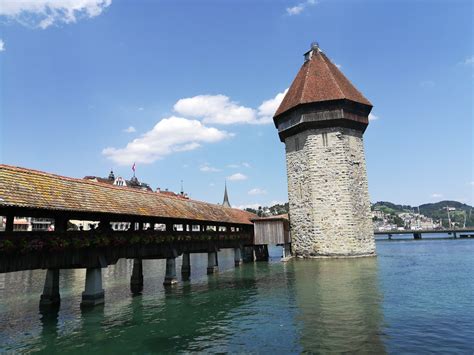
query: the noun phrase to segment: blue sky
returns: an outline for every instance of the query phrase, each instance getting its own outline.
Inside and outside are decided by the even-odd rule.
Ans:
[[[231,204],[235,206],[266,205],[287,200],[284,148],[271,121],[272,112],[295,76],[312,41],[318,41],[323,50],[374,105],[373,119],[364,135],[371,201],[383,200],[414,205],[453,198],[473,205],[473,71],[474,65],[472,1],[339,1],[335,0],[305,1],[192,1],[58,0],[54,2],[0,0],[0,72],[1,162],[76,177],[87,175],[106,176],[112,167],[118,176],[131,177],[131,164],[136,161],[138,178],[153,186],[179,191],[181,179],[192,198],[221,203],[224,181],[227,177]]]

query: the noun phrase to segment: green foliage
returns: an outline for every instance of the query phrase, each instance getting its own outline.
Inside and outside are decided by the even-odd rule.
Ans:
[[[474,227],[474,207],[455,201],[443,201],[436,203],[419,205],[420,213],[436,221],[443,220],[443,226],[448,227],[448,217],[446,207],[447,206],[456,208],[456,211],[450,211],[451,221],[457,224],[455,225],[461,228],[464,224],[464,219],[466,215],[466,227]],[[402,220],[398,215],[399,213],[408,212],[418,212],[418,206],[400,205],[385,201],[373,203],[372,210],[380,210],[389,216],[390,223],[395,224],[399,227],[405,226]],[[289,212],[289,203],[277,204],[270,207],[260,207],[256,210],[251,208],[245,210],[260,216],[267,215],[275,215],[284,214]],[[265,214],[264,211],[270,211],[270,213]]]
[[[456,224],[457,227],[462,227],[464,224],[464,220],[466,220],[466,227],[474,227],[474,207],[455,201],[450,201],[446,200],[435,203],[424,204],[415,207],[408,205],[398,205],[388,202],[378,202],[372,205],[372,210],[379,210],[391,215],[403,212],[417,212],[419,207],[420,213],[436,221],[442,220],[444,227],[449,227],[448,219],[448,215],[446,207],[455,208],[455,211],[450,211],[451,222]]]
[[[289,203],[284,203],[286,204],[277,204],[273,206],[269,207],[269,208],[271,215],[279,215],[284,214],[289,212]]]
[[[376,202],[376,203],[372,205],[372,210],[379,210],[387,214],[390,214],[404,212],[413,212],[414,208],[408,205],[400,205],[394,204],[390,202],[384,202],[380,201],[382,202]]]
[[[94,232],[79,234],[67,233],[56,235],[53,232],[50,236],[44,237],[38,237],[32,232],[30,237],[20,237],[0,240],[0,253],[11,254],[21,253],[22,254],[34,252],[59,252],[69,250],[75,250],[91,248],[107,248],[124,246],[145,245],[190,241],[234,240],[243,238],[240,233],[217,233],[213,232],[208,234],[151,234],[105,233]]]
[[[396,214],[394,213],[387,216],[387,219],[389,223],[394,224],[398,227],[404,227],[404,221]]]
[[[276,204],[270,207],[264,207],[260,206],[257,210],[250,208],[246,208],[245,210],[249,212],[253,213],[259,216],[271,216],[285,214],[289,213],[289,203],[286,203],[282,204]],[[270,212],[265,212],[268,211]]]

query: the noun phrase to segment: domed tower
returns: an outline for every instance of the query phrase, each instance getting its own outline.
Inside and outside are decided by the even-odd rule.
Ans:
[[[305,257],[347,257],[376,255],[369,197],[363,139],[363,134],[369,123],[368,118],[372,105],[350,82],[320,49],[317,44],[312,44],[311,48],[304,56],[304,62],[281,104],[275,114],[274,121],[281,141],[285,142],[292,242],[292,249],[296,256]]]

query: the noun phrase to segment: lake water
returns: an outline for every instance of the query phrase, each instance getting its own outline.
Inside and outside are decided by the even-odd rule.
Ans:
[[[205,275],[207,255],[192,255],[192,279],[168,290],[163,289],[164,261],[144,261],[144,295],[132,297],[129,290],[131,261],[123,260],[103,271],[106,304],[87,311],[80,311],[80,304],[85,274],[85,270],[63,270],[60,282],[62,301],[59,311],[40,314],[38,304],[43,285],[45,270],[0,274],[0,351],[56,353],[134,353],[215,352],[288,353],[310,352],[411,353],[473,353],[474,349],[474,240],[409,240],[405,241],[377,241],[377,258],[325,260],[293,260],[284,264],[278,261],[253,263],[234,269],[232,251],[219,252],[220,273],[209,277]]]

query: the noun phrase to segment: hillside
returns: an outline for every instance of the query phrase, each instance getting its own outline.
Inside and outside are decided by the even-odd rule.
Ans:
[[[418,212],[418,207],[421,214],[436,220],[442,219],[444,226],[448,227],[448,215],[446,207],[452,208],[456,209],[450,211],[450,215],[451,221],[459,225],[464,225],[464,218],[466,218],[466,226],[474,226],[474,213],[472,213],[473,207],[459,202],[446,200],[435,203],[423,204],[419,206],[399,205],[388,202],[380,201],[372,205],[372,210],[380,210],[388,214],[397,214],[403,212]]]
[[[474,207],[455,201],[450,201],[447,200],[434,203],[423,204],[419,206],[400,205],[385,201],[380,201],[372,204],[372,210],[380,210],[393,217],[393,223],[397,224],[401,223],[397,215],[403,212],[418,212],[418,207],[421,214],[433,219],[436,220],[442,219],[444,226],[448,227],[448,216],[446,208],[447,207],[456,209],[450,211],[450,215],[451,221],[462,226],[464,223],[464,218],[466,218],[466,226],[469,227],[474,226]],[[275,215],[284,213],[288,213],[289,208],[288,203],[266,207],[262,207],[257,210],[249,209],[247,210],[260,215]]]

